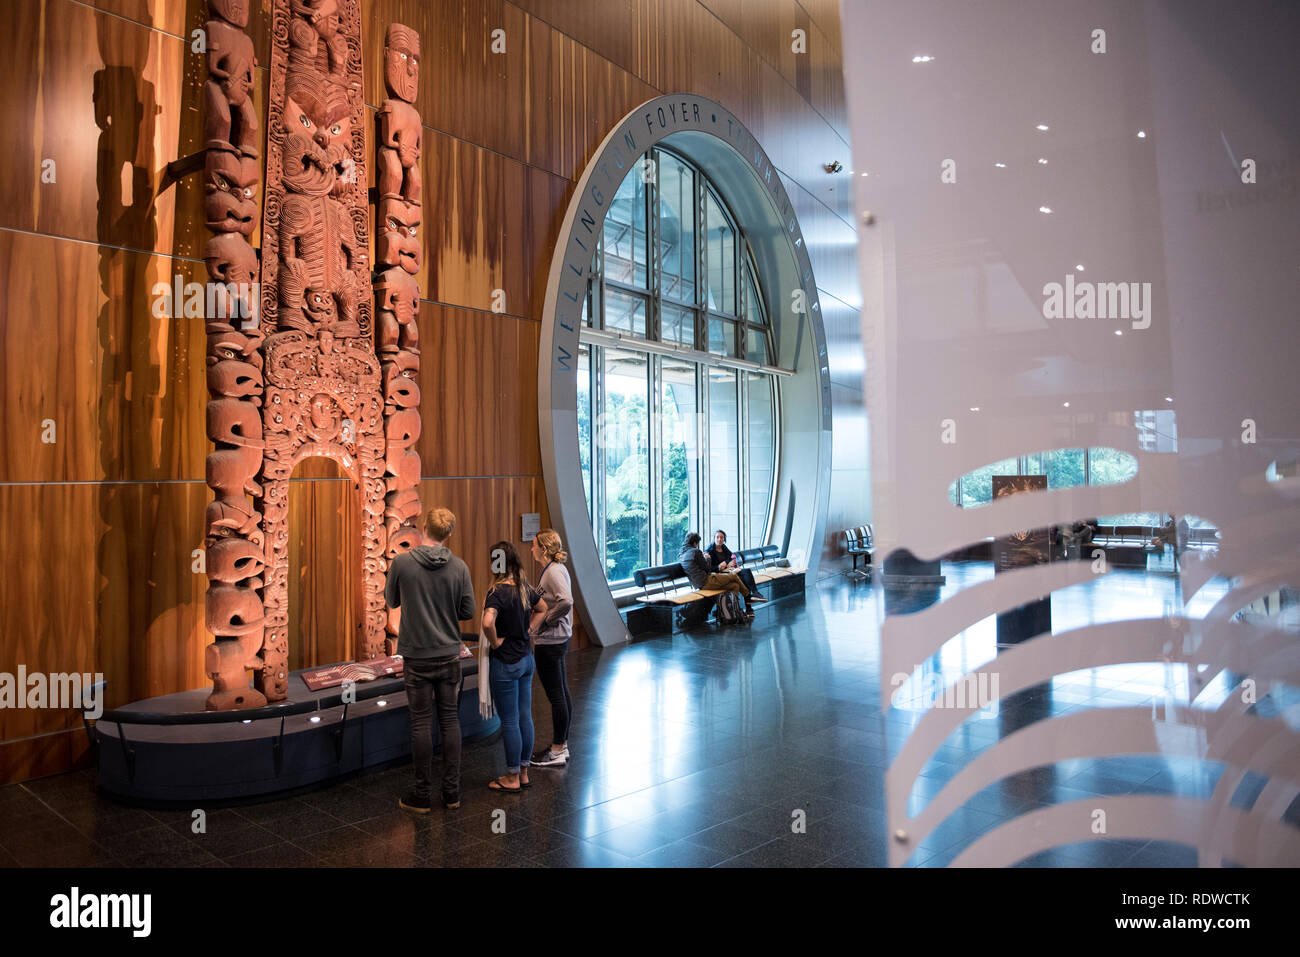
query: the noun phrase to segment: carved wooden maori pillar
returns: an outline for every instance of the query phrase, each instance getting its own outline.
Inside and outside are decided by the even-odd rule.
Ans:
[[[376,344],[383,370],[386,445],[384,521],[388,544],[386,556],[388,560],[420,543],[418,523],[421,509],[418,493],[421,470],[420,456],[412,447],[420,433],[418,370],[419,358],[417,319],[421,294],[416,275],[422,263],[420,166],[422,123],[414,104],[418,90],[419,34],[403,24],[391,24],[387,30],[384,54],[384,76],[388,96],[378,114],[377,163],[378,177],[376,307]],[[396,618],[389,622],[389,651],[395,649]]]
[[[267,569],[263,595],[266,619],[262,669],[256,684],[272,702],[286,697],[288,672],[288,484],[295,466],[305,458],[321,455],[335,460],[351,480],[362,525],[359,589],[364,618],[355,641],[355,657],[361,661],[385,653],[385,610],[383,591],[386,569],[384,392],[381,366],[374,347],[372,288],[368,252],[369,217],[363,120],[359,0],[275,0],[273,7],[265,209],[263,221],[262,322],[266,388],[263,405],[264,458],[261,478]]]
[[[205,545],[209,586],[206,596],[206,623],[215,640],[205,649],[205,670],[214,683],[206,705],[210,709],[251,708],[267,703],[263,694],[248,687],[247,670],[261,671],[265,620],[260,593],[264,563],[261,517],[247,497],[261,493],[256,480],[263,461],[261,332],[256,322],[258,258],[249,241],[258,213],[258,126],[252,100],[254,49],[246,32],[249,0],[209,0],[211,19],[206,23],[207,59],[204,177],[206,226],[213,234],[206,245],[205,257],[212,293],[206,322],[209,401],[206,418],[208,435],[215,447],[206,460],[206,482],[216,495],[206,512]]]

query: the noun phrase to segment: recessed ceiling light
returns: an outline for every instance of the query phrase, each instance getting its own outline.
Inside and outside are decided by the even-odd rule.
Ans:
[[[1114,334],[1117,336],[1122,336],[1123,334],[1122,330],[1116,330]]]
[[[1063,406],[1067,408],[1071,405],[1070,404],[1068,401],[1063,403]]]
[[[1137,138],[1146,138],[1147,134],[1144,130],[1139,130],[1137,134]]]
[[[1001,162],[997,162],[999,163],[995,163],[995,167],[1000,168],[1006,168],[1006,164]]]
[[[912,63],[927,63],[932,61],[936,58],[930,55],[917,55],[912,58]]]
[[[1046,206],[1039,206],[1039,213],[1049,214],[1052,212],[1051,208]]]
[[[1085,271],[1085,266],[1082,264],[1076,264],[1075,269],[1080,272]]]
[[[1039,123],[1036,127],[1037,130],[1042,131],[1049,131],[1049,125]]]
[[[868,172],[862,172],[860,175],[864,177],[870,176]]]
[[[969,411],[973,412],[977,412],[980,411],[980,407],[971,407],[970,406]]]
[[[319,723],[321,719],[319,715],[314,715],[309,718],[309,721],[314,724],[315,723]]]
[[[1049,160],[1040,157],[1036,162],[1040,165],[1047,165]]]
[[[1169,402],[1173,402],[1172,397],[1166,396],[1165,401]]]

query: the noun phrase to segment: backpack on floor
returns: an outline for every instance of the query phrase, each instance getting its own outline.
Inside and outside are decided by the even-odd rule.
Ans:
[[[745,621],[746,617],[742,609],[740,596],[737,592],[727,591],[717,597],[715,616],[717,621],[721,624],[733,624]]]

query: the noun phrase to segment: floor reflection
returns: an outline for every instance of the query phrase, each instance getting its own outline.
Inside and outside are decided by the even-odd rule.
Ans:
[[[119,808],[94,796],[92,776],[83,772],[0,789],[0,864],[52,864],[343,866],[880,866],[886,864],[884,770],[920,711],[879,708],[879,631],[882,597],[874,586],[830,577],[800,598],[763,606],[752,624],[642,640],[626,647],[575,651],[568,662],[575,706],[569,768],[533,770],[533,788],[506,805],[506,834],[491,827],[502,798],[486,790],[486,782],[504,770],[499,745],[466,751],[462,810],[414,818],[397,809],[396,798],[410,784],[408,766],[367,775],[303,797],[210,814],[208,834],[191,834],[189,812],[153,812]],[[945,865],[978,835],[1029,809],[1099,794],[1174,793],[1205,796],[1218,778],[1217,765],[1137,756],[1064,762],[1015,774],[973,797],[920,844],[911,865]],[[968,720],[940,747],[913,789],[911,811],[921,808],[975,753],[1029,723],[1085,707],[1186,702],[1187,674],[1177,666],[1140,664],[1074,672],[1003,700],[992,720]],[[1120,570],[1053,595],[1053,621],[1057,632],[1091,623],[1162,615],[1182,605],[1175,580],[1166,575]],[[1023,863],[1047,866],[1181,866],[1195,863],[1195,852],[1175,845],[1141,841],[1075,845],[1043,853]],[[943,679],[955,678],[996,653],[992,615],[951,640],[927,666]],[[987,564],[945,565],[945,596],[993,575]],[[544,736],[550,724],[545,696],[536,689],[535,721]],[[1248,779],[1233,799],[1248,805],[1262,784]],[[1207,608],[1224,590],[1212,590],[1197,601]]]

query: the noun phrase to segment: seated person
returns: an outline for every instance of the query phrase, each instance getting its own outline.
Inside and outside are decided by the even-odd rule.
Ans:
[[[726,544],[726,533],[722,530],[718,530],[715,534],[714,542],[705,553],[711,564],[712,569],[717,572],[735,572],[750,591],[750,596],[753,601],[767,601],[757,591],[753,573],[747,569],[741,568],[741,560],[736,554],[730,551]]]
[[[736,574],[729,572],[711,572],[708,560],[699,548],[702,536],[693,532],[688,534],[678,556],[678,560],[691,583],[696,589],[719,590],[738,592],[743,595],[746,605],[746,613],[752,618],[752,603],[749,589]]]

